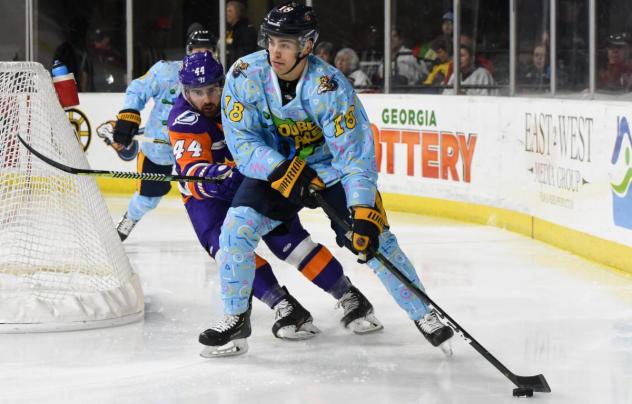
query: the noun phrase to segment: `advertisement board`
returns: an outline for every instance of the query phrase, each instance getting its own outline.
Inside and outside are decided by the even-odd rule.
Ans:
[[[521,98],[364,94],[359,96],[369,117],[376,147],[376,162],[380,171],[379,186],[383,193],[410,196],[413,205],[427,198],[506,210],[554,224],[573,231],[626,246],[632,246],[632,104],[620,102]],[[92,125],[92,142],[86,151],[91,167],[104,169],[135,170],[135,162],[123,160],[94,133],[97,125],[114,118],[123,101],[123,94],[81,94],[81,108]],[[129,189],[129,185],[119,182],[121,189]],[[146,119],[150,106],[141,114]]]
[[[626,245],[632,245],[632,194],[630,190],[632,179],[632,137],[630,129],[632,106],[622,102],[559,100],[524,98],[470,97],[405,95],[366,95],[361,98],[372,124],[376,145],[381,189],[385,192],[436,198],[478,204],[516,211],[578,231]]]

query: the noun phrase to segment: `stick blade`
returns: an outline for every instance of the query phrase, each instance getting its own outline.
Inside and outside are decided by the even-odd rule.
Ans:
[[[541,374],[534,376],[516,376],[514,382],[518,387],[523,388],[529,388],[536,392],[543,392],[550,393],[551,391],[548,383],[543,375]]]

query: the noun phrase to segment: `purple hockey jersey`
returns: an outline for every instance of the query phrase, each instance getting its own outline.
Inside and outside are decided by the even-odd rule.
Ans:
[[[223,164],[234,166],[232,157],[226,145],[223,132],[220,124],[204,116],[195,110],[181,94],[177,99],[168,117],[168,125],[169,135],[176,163],[175,168],[178,175],[197,176],[210,164]],[[208,198],[201,183],[188,182],[180,184],[180,190],[186,202],[190,197],[197,199]]]

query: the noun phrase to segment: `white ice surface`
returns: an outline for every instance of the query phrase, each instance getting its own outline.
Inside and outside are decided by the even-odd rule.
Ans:
[[[267,249],[260,250],[271,261],[279,279],[309,309],[322,333],[310,341],[286,342],[272,337],[273,312],[261,303],[255,303],[249,353],[240,357],[210,360],[199,357],[198,333],[222,315],[216,266],[199,246],[180,201],[171,198],[142,220],[124,245],[141,279],[146,297],[145,322],[107,329],[61,333],[0,335],[0,403],[307,403],[517,403],[511,394],[513,385],[466,343],[460,340],[454,342],[455,357],[447,361],[438,349],[429,346],[368,268],[355,263],[353,256],[335,245],[325,217],[312,211],[302,216],[314,239],[330,247],[354,283],[369,297],[386,329],[374,335],[355,336],[339,326],[340,311],[334,310],[335,301],[291,268],[271,258]],[[483,345],[514,373],[526,375],[544,374],[554,392],[521,399],[542,403],[632,403],[632,278],[581,259],[563,251],[501,229],[427,217],[390,212],[390,220],[403,248],[414,262],[431,296]],[[108,199],[108,204],[116,220],[125,211],[127,199]]]

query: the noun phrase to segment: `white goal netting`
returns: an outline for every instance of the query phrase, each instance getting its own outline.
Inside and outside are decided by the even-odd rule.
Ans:
[[[138,278],[133,271],[117,235],[110,214],[93,178],[68,174],[48,165],[31,154],[18,140],[17,133],[37,151],[54,160],[77,168],[90,168],[69,121],[57,99],[50,75],[41,64],[29,62],[0,62],[0,332],[48,331],[90,328],[120,324],[137,320],[143,316],[143,297]]]

